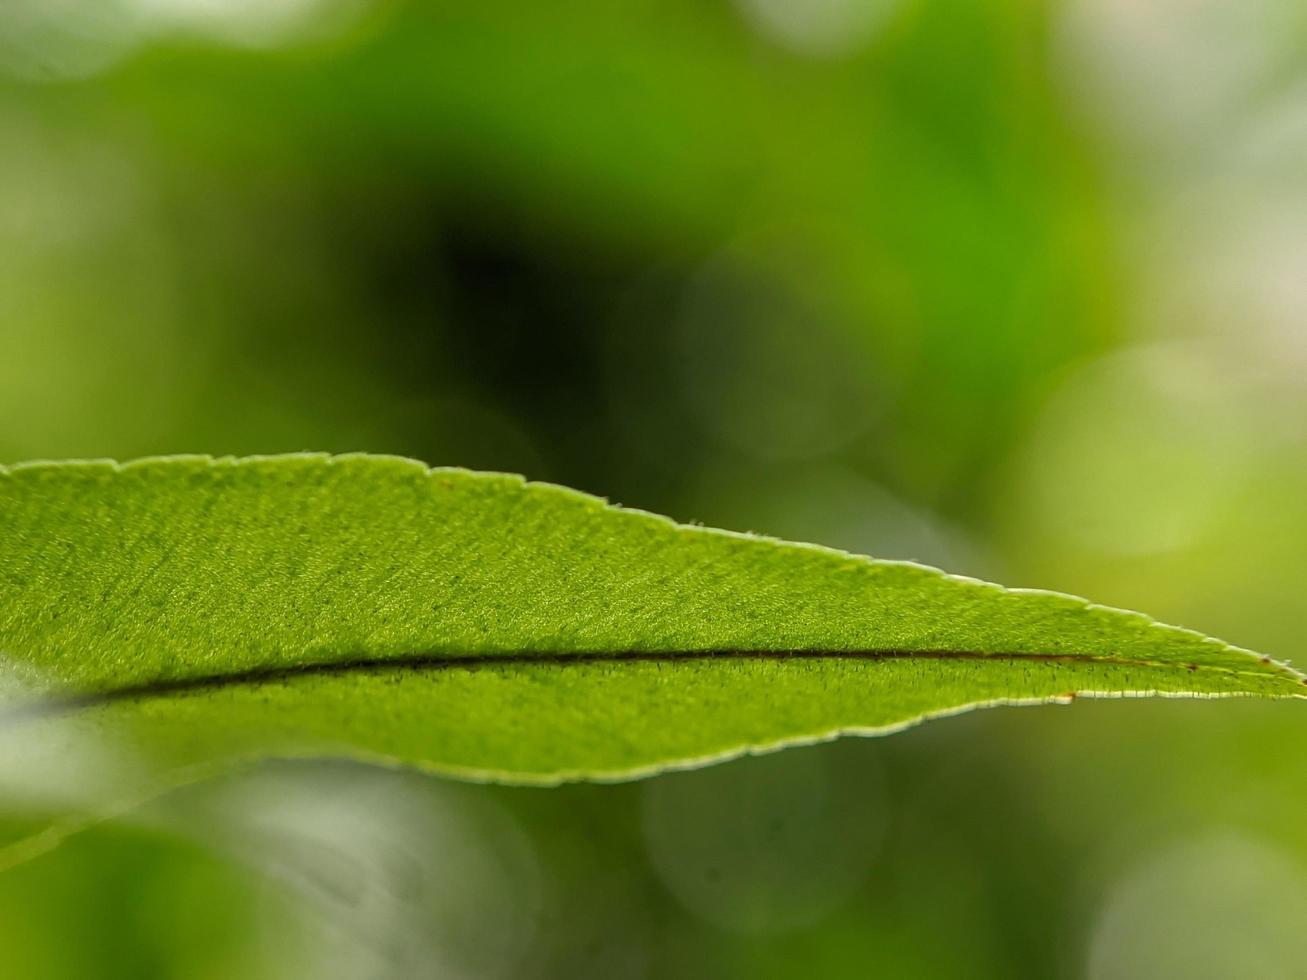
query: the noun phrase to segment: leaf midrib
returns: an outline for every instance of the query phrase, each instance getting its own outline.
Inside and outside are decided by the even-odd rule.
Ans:
[[[272,667],[259,667],[186,677],[160,679],[96,691],[59,694],[0,713],[0,722],[12,722],[119,703],[326,676],[333,677],[394,672],[547,666],[559,669],[598,663],[683,663],[709,660],[782,662],[834,660],[873,661],[912,659],[947,661],[1035,662],[1072,665],[1089,664],[1215,672],[1233,676],[1267,677],[1266,671],[1236,669],[1218,665],[1078,653],[1026,652],[990,652],[942,649],[885,649],[812,649],[778,650],[716,649],[661,651],[639,650],[571,652],[530,651],[484,654],[424,654],[405,657],[360,657]]]

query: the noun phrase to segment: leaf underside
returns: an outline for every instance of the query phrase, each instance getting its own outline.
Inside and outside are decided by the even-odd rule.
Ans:
[[[246,459],[160,458],[129,463],[38,463],[0,469],[0,655],[8,680],[0,686],[0,735],[48,727],[126,746],[164,768],[222,763],[266,756],[341,755],[409,764],[463,777],[546,783],[578,778],[617,779],[845,733],[881,733],[969,707],[1064,700],[1074,696],[1297,696],[1305,693],[1301,675],[1277,663],[1196,633],[1064,595],[1003,588],[909,563],[878,561],[818,547],[683,525],[556,486],[378,456],[300,455]]]

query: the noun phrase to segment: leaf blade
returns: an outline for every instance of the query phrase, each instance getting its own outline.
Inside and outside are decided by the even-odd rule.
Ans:
[[[560,487],[382,457],[301,455],[237,460],[190,457],[111,463],[36,464],[0,470],[0,648],[24,674],[29,689],[9,718],[81,715],[77,724],[104,729],[177,765],[213,758],[330,753],[385,758],[463,776],[529,782],[622,777],[851,732],[882,732],[973,706],[1132,694],[1297,696],[1302,677],[1281,665],[1198,634],[1060,594],[1006,589],[907,563],[876,561],[822,548],[682,525]]]

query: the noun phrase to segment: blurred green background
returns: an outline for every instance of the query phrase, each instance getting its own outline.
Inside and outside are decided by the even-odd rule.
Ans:
[[[550,479],[685,520],[790,537],[1135,607],[1279,657],[1302,659],[1307,479],[1307,8],[1293,0],[701,0],[409,2],[382,0],[8,0],[0,5],[0,459],[372,450]],[[983,711],[882,740],[848,741],[630,784],[537,790],[455,784],[346,764],[283,764],[176,795],[0,876],[0,975],[9,978],[896,978],[1302,978],[1307,957],[1307,714],[1296,704],[1080,703],[1065,709]]]

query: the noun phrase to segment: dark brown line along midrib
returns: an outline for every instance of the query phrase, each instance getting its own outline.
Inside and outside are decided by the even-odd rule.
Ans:
[[[1066,653],[981,652],[940,649],[899,649],[843,650],[836,649],[764,650],[718,649],[714,650],[553,652],[547,651],[492,653],[473,655],[434,654],[384,658],[380,657],[358,658],[279,667],[261,667],[224,673],[153,681],[95,692],[57,696],[8,714],[9,719],[51,714],[123,701],[293,680],[305,677],[429,670],[464,670],[541,665],[560,667],[601,663],[653,663],[670,664],[718,659],[750,661],[879,660],[914,659],[969,661],[993,660],[1067,664],[1092,663],[1139,667],[1182,666],[1192,671],[1200,669],[1196,663],[1166,664],[1146,659]]]

